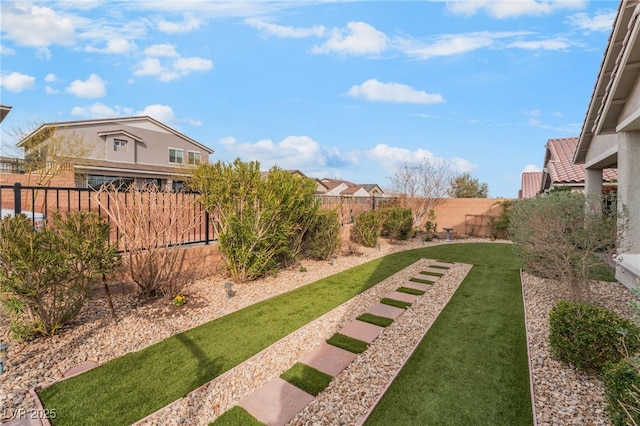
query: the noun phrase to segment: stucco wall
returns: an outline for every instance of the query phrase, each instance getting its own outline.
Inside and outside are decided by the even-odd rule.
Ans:
[[[444,228],[453,228],[453,235],[469,235],[483,237],[490,237],[490,228],[489,223],[491,218],[499,216],[502,212],[501,203],[513,199],[475,198],[452,198],[450,199],[441,199],[434,209],[437,231],[442,234]]]

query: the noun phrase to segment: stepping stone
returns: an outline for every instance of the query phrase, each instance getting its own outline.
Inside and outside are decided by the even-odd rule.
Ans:
[[[241,400],[239,404],[242,407],[258,420],[270,426],[279,426],[287,423],[310,403],[314,400],[314,397],[293,385],[278,377],[277,377]]]
[[[387,318],[394,319],[394,320],[406,310],[401,308],[380,303],[377,304],[372,306],[367,312],[371,314]]]
[[[432,281],[436,281],[441,277],[432,275],[417,273],[419,274],[416,274],[415,278]]]
[[[97,362],[91,361],[87,361],[83,363],[76,366],[72,367],[64,372],[63,375],[64,378],[68,378],[72,376],[74,376],[83,372],[91,369],[97,366],[98,364]]]
[[[432,289],[432,285],[428,284],[419,283],[411,281],[407,281],[406,283],[402,284],[402,287],[409,288],[422,291],[428,291],[431,287]]]
[[[341,373],[357,356],[356,354],[326,343],[322,343],[319,347],[301,359],[300,362],[334,377]]]
[[[36,417],[37,414],[25,413],[22,418],[19,418],[3,422],[2,425],[7,426],[43,426],[40,420],[36,418],[29,418],[32,417]]]
[[[445,268],[449,268],[453,266],[454,264],[455,263],[450,263],[438,261],[439,262],[434,262],[429,266],[439,266]],[[445,269],[444,271],[446,271]]]
[[[354,320],[341,329],[339,333],[365,342],[370,343],[374,341],[384,329],[384,327],[379,326],[357,320]]]
[[[418,300],[420,296],[411,294],[394,291],[391,292],[385,295],[385,298],[387,298],[405,302],[412,303],[412,304],[417,300]]]

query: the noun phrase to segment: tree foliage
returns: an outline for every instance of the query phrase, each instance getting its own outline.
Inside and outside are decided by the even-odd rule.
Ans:
[[[112,271],[117,264],[116,246],[109,244],[109,226],[94,213],[82,212],[70,212],[65,219],[60,214],[54,213],[53,218],[44,229],[36,231],[25,216],[5,217],[0,223],[0,293],[8,293],[8,298],[3,305],[5,312],[9,307],[14,331],[20,329],[23,338],[29,338],[37,334],[53,334],[64,325],[77,316],[89,293],[90,287],[101,280],[103,275]]]
[[[211,213],[219,232],[219,245],[232,278],[240,282],[256,279],[297,262],[303,249],[305,236],[314,223],[320,208],[315,196],[315,182],[311,179],[298,177],[275,166],[263,177],[258,161],[245,162],[237,159],[232,163],[220,162],[200,165],[192,175],[190,186],[202,194],[202,202]]]
[[[582,193],[568,192],[558,192],[515,202],[510,209],[509,233],[512,239],[517,245],[517,251],[526,269],[535,275],[545,278],[557,280],[568,284],[572,291],[574,301],[579,302],[588,301],[590,296],[589,281],[591,271],[595,266],[604,264],[604,258],[610,257],[618,251],[619,236],[625,222],[622,216],[619,223],[616,214],[600,214],[587,208],[587,199]]]
[[[396,170],[391,178],[391,189],[399,196],[401,206],[411,209],[412,214],[412,228],[420,228],[423,224],[426,215],[445,197],[450,186],[451,176],[451,168],[448,162],[425,158],[419,162],[406,162],[400,169]]]
[[[379,238],[381,234],[383,223],[383,217],[379,210],[371,210],[362,213],[356,217],[354,226],[351,230],[351,240],[366,247],[375,247],[378,243]]]
[[[488,185],[485,183],[480,183],[478,179],[471,176],[469,172],[466,172],[451,179],[450,187],[447,192],[448,195],[453,198],[488,198]]]

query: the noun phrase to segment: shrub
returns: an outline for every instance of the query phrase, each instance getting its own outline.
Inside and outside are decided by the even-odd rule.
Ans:
[[[588,301],[590,295],[589,282],[591,272],[595,266],[605,263],[603,259],[617,252],[618,234],[626,225],[626,217],[620,217],[620,227],[616,215],[603,215],[586,207],[593,202],[580,193],[561,191],[546,195],[517,201],[510,208],[509,234],[516,245],[517,252],[526,270],[534,275],[568,284],[572,292],[573,300],[577,302]]]
[[[307,257],[318,260],[328,260],[331,256],[336,254],[340,248],[341,244],[340,231],[340,226],[337,210],[320,209],[317,212],[303,240],[303,254]]]
[[[358,216],[351,231],[351,240],[366,247],[376,247],[381,232],[383,221],[381,213],[377,210],[373,210],[362,213]]]
[[[381,211],[383,223],[382,222],[381,236],[387,237],[392,241],[408,239],[411,235],[412,231],[412,214],[411,209],[400,207],[384,208]]]
[[[604,381],[605,393],[607,400],[607,410],[614,426],[625,426],[629,424],[630,419],[636,424],[640,424],[640,373],[636,365],[632,360],[624,359],[617,363],[609,366],[604,373]]]
[[[90,287],[102,279],[102,275],[111,272],[117,263],[116,246],[108,244],[110,228],[95,213],[71,212],[64,218],[54,212],[51,222],[43,229],[37,232],[25,216],[7,217],[0,222],[0,293],[8,293],[8,298],[2,306],[12,316],[11,327],[16,339],[30,339],[39,334],[51,335],[77,316],[88,296]]]
[[[560,301],[552,309],[550,313],[550,333],[549,340],[552,351],[560,360],[590,373],[601,374],[607,364],[617,362],[630,353],[634,353],[640,349],[640,329],[637,325],[614,312],[605,308],[589,304]]]

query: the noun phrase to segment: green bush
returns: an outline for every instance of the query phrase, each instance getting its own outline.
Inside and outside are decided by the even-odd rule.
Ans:
[[[584,303],[577,303],[566,301],[560,301],[552,309],[550,313],[550,331],[549,340],[552,352],[562,361],[590,373],[601,374],[607,364],[619,362],[625,355],[634,353],[640,349],[640,329],[637,325],[608,309]]]
[[[381,213],[377,210],[371,210],[361,214],[356,218],[355,223],[351,231],[351,240],[366,247],[375,247],[377,244],[380,236],[383,223],[383,219]]]
[[[614,426],[625,426],[630,424],[629,420],[633,420],[634,424],[640,424],[640,373],[634,361],[628,359],[624,359],[616,363],[611,365],[605,370],[603,379],[604,379],[605,394],[607,399],[607,410]]]
[[[5,309],[12,316],[11,327],[16,339],[31,339],[37,334],[51,335],[78,315],[88,295],[91,285],[101,280],[103,275],[110,272],[118,262],[116,255],[116,244],[109,245],[110,226],[93,213],[73,212],[63,218],[55,212],[44,230],[36,231],[25,216],[7,217],[0,221],[0,293],[8,293]]]
[[[317,213],[308,230],[304,237],[303,244],[303,256],[318,260],[328,260],[331,256],[336,254],[340,248],[341,244],[340,231],[340,221],[336,210],[320,209]]]
[[[381,211],[383,222],[382,224],[381,235],[388,238],[392,241],[401,240],[406,240],[411,236],[413,219],[411,209],[400,207],[383,208]]]

